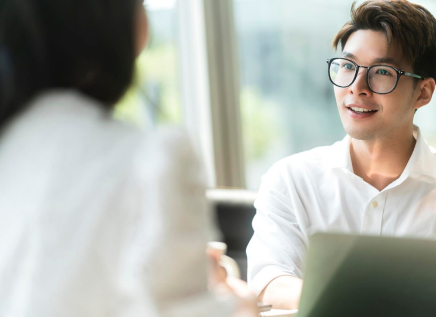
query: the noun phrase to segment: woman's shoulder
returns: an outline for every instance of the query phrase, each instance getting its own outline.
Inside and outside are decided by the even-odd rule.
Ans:
[[[173,170],[196,162],[196,156],[186,132],[181,127],[165,126],[143,129],[125,123],[113,118],[110,109],[96,101],[76,91],[60,90],[47,92],[36,97],[30,102],[22,114],[12,122],[3,135],[3,143],[20,144],[23,148],[30,144],[38,146],[38,152],[57,153],[56,158],[66,164],[77,165],[97,166],[101,169],[106,168],[112,171],[125,169],[126,165],[131,167],[134,174],[136,169],[142,169],[154,166],[167,170]]]
[[[185,130],[179,127],[167,126],[161,126],[161,127],[143,132],[141,140],[137,147],[135,163],[150,170],[155,173],[160,171],[166,174],[172,174],[189,173],[189,169],[193,166],[199,167],[199,161],[193,146],[190,141],[189,137]],[[144,164],[145,160],[149,164]]]

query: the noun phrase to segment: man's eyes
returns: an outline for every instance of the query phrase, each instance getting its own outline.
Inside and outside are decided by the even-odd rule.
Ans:
[[[355,66],[351,63],[344,63],[343,65],[342,63],[342,68],[345,68],[347,70],[355,70]]]
[[[384,76],[393,76],[393,73],[394,71],[388,67],[384,67],[376,66],[378,67],[374,67],[372,73],[373,74]],[[340,66],[342,69],[347,70],[353,71],[356,70],[356,66],[352,63],[348,62],[342,62]],[[336,65],[338,64],[333,63]]]
[[[376,74],[386,76],[392,76],[392,71],[388,69],[380,68],[376,69],[375,75]]]

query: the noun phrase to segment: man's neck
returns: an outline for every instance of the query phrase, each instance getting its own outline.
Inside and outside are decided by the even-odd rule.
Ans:
[[[413,152],[416,142],[413,136],[413,128],[411,130],[396,136],[375,140],[363,140],[351,139],[350,152],[354,173],[359,176],[368,183],[380,191],[400,177],[406,166]]]

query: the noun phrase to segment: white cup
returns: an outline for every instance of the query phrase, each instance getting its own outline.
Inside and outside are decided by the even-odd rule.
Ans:
[[[220,258],[219,264],[226,270],[228,278],[229,277],[231,277],[240,279],[240,272],[239,267],[236,261],[230,257],[224,254],[227,252],[227,246],[226,244],[222,242],[213,241],[208,243],[208,249],[212,250],[218,254],[219,254],[219,260]]]

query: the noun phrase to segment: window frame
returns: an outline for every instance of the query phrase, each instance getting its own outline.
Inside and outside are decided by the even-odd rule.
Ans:
[[[179,0],[177,4],[180,57],[180,80],[183,114],[183,120],[198,153],[204,163],[207,176],[207,186],[212,187],[222,187],[245,188],[245,175],[239,101],[240,91],[239,71],[236,32],[233,10],[233,0]]]

